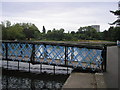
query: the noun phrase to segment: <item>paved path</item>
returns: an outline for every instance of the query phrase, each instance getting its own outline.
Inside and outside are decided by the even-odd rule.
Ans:
[[[94,88],[92,89],[101,88],[106,88],[106,85],[104,81],[103,74],[101,73],[84,73],[75,72],[71,73],[71,74],[67,80],[63,87],[63,90],[66,88]]]
[[[101,88],[118,88],[118,64],[119,64],[118,60],[120,56],[119,57],[120,53],[120,48],[119,48],[116,46],[111,46],[113,47],[108,47],[107,50],[107,72],[101,73],[94,73],[96,74],[90,73],[81,73],[75,72],[71,73],[71,74],[67,80],[63,87],[63,90],[66,88],[94,88],[92,89]]]
[[[104,73],[104,78],[108,88],[118,88],[118,63],[119,65],[118,58],[119,60],[118,56],[120,55],[120,48],[116,46],[111,46],[113,47],[108,47],[107,50],[107,72]]]

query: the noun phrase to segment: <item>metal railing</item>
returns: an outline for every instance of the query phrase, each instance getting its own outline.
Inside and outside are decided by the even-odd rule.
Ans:
[[[76,68],[80,68],[84,70],[89,69],[93,71],[98,70],[106,71],[106,54],[107,50],[106,46],[102,46],[100,45],[98,46],[86,45],[62,43],[45,42],[41,42],[17,41],[2,41],[2,48],[0,51],[0,52],[2,56],[2,60],[13,61],[18,61],[18,66],[19,64],[19,62],[25,62],[35,64],[44,64],[58,66],[69,67]]]

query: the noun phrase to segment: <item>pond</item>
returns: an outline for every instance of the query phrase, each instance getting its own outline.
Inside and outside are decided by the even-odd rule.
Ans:
[[[57,67],[56,65],[55,75],[54,73],[53,66],[47,65],[42,65],[42,71],[40,71],[39,66],[40,65],[33,65],[31,64],[30,72],[28,71],[29,67],[28,63],[24,63],[22,62],[18,63],[20,64],[19,71],[17,65],[18,65],[17,62],[9,61],[8,62],[8,68],[7,65],[6,66],[7,62],[7,61],[2,61],[2,88],[5,89],[32,89],[32,90],[36,89],[40,89],[40,88],[48,90],[53,90],[55,89],[60,90],[64,84],[69,75],[72,71],[72,70],[70,67],[67,75],[67,71],[65,67]]]
[[[48,90],[53,90],[55,89],[60,90],[64,84],[69,75],[52,75],[45,73],[47,74],[33,74],[22,72],[21,72],[13,71],[15,72],[11,71],[3,71],[2,80],[2,89],[9,89],[7,90],[12,89],[31,89],[33,90],[38,89],[42,89],[40,88]]]

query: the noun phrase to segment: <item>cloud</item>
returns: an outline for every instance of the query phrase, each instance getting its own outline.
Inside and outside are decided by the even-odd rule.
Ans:
[[[3,2],[118,2],[118,0],[43,0],[45,1],[41,0],[0,0]]]
[[[32,3],[33,2],[29,3],[3,3],[3,20],[9,20],[13,23],[20,22],[29,22],[33,23],[41,30],[43,25],[45,26],[47,30],[55,28],[59,29],[62,28],[63,28],[67,31],[65,32],[75,30],[75,31],[81,26],[93,25],[96,24],[101,25],[101,31],[102,31],[109,27],[108,23],[111,21],[112,21],[116,18],[111,14],[110,14],[109,10],[112,9],[116,9],[115,5],[117,4],[115,3],[90,3],[92,2],[87,3],[83,2],[75,3],[40,3],[42,2],[36,3]]]

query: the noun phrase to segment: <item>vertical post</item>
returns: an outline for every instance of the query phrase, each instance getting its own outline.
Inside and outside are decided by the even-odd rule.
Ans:
[[[103,61],[101,65],[101,70],[104,71],[104,47],[101,54],[102,58]]]
[[[104,71],[106,71],[107,63],[107,46],[105,44],[104,49],[105,49],[104,54],[105,55],[104,58]]]
[[[55,64],[53,69],[54,71],[54,76],[55,74]]]
[[[42,73],[42,62],[40,65],[40,73]]]
[[[35,44],[33,44],[32,49],[31,59],[31,63],[34,63],[35,57]]]
[[[67,73],[68,75],[68,70],[69,70],[67,66]]]
[[[74,49],[75,48],[71,47],[72,50],[71,55],[71,61],[74,57]]]
[[[23,53],[21,50],[20,52],[21,58]],[[19,43],[20,45],[20,49],[22,49],[22,47],[21,43]]]
[[[7,65],[7,70],[8,68],[8,46],[6,42],[5,44],[6,51],[6,55]]]
[[[107,63],[107,47],[108,46],[104,45],[104,48],[102,52],[103,63],[102,64],[102,70],[105,71],[106,71]]]
[[[30,61],[29,63],[29,73],[30,71]]]
[[[44,48],[43,53],[44,51],[44,58],[47,58],[47,53],[46,44],[44,44]]]
[[[19,69],[19,59],[18,61],[18,71]]]
[[[102,60],[101,69],[103,72],[104,68],[104,60],[103,56],[104,52],[103,54],[104,50],[104,48],[101,53]]]
[[[65,65],[67,65],[67,50],[68,52],[66,45],[65,47]]]
[[[67,62],[68,56],[68,49],[65,45],[65,64],[67,67],[67,73],[68,75],[68,67],[67,64],[68,66],[68,60]]]

